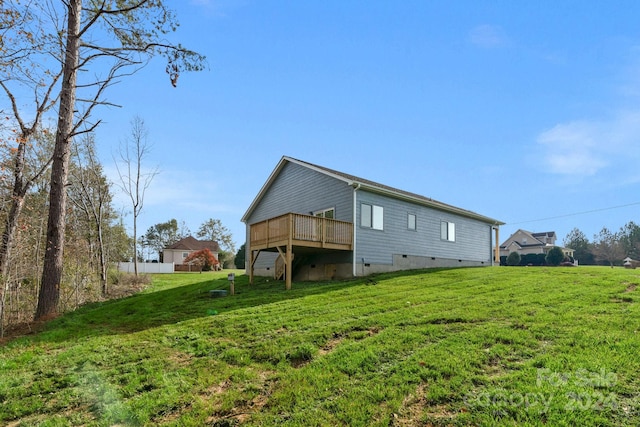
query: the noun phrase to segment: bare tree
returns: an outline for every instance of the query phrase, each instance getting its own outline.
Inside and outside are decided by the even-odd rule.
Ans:
[[[613,268],[615,262],[620,261],[624,256],[624,249],[620,242],[620,237],[618,233],[612,233],[608,228],[604,227],[597,235],[594,235],[593,244],[593,251],[594,255],[598,261],[606,262]]]
[[[97,158],[95,151],[95,144],[93,134],[86,134],[79,143],[73,145],[74,166],[71,170],[69,197],[71,201],[85,219],[86,239],[92,255],[91,259],[97,258],[101,292],[104,297],[107,293],[107,250],[105,240],[105,230],[113,216],[111,206],[112,197],[110,191],[108,182],[103,172],[102,166]]]
[[[43,117],[55,104],[57,100],[56,88],[62,73],[60,66],[47,67],[42,57],[34,58],[33,52],[48,51],[55,55],[56,49],[56,36],[46,34],[33,28],[39,28],[40,17],[29,8],[23,8],[11,1],[0,2],[0,89],[7,96],[2,98],[2,110],[11,122],[2,124],[12,130],[4,129],[3,148],[7,150],[12,159],[10,168],[12,172],[12,192],[8,210],[3,222],[0,245],[0,323],[4,317],[5,295],[9,288],[8,268],[15,242],[18,221],[23,210],[27,196],[34,183],[42,177],[52,161],[51,153],[39,164],[29,163],[29,156],[39,149],[38,138],[44,136],[41,128]],[[47,150],[49,145],[43,145]]]
[[[19,238],[19,224],[29,196],[33,193],[33,188],[44,183],[46,172],[51,162],[51,154],[53,146],[51,135],[48,131],[33,129],[21,133],[21,135],[28,135],[26,141],[22,136],[18,137],[17,147],[11,144],[3,146],[6,156],[2,156],[1,168],[5,173],[3,181],[8,185],[8,196],[5,200],[6,206],[2,221],[3,225],[0,244],[0,337],[3,332],[1,324],[4,318],[6,295],[11,286],[18,286],[10,282],[16,279],[16,275],[10,273],[9,266],[19,264],[14,258],[14,254]],[[17,256],[21,255],[19,250]]]
[[[137,220],[144,206],[144,196],[153,179],[159,172],[157,167],[147,170],[143,170],[143,162],[151,150],[151,146],[148,142],[148,132],[142,118],[137,116],[132,119],[130,134],[123,144],[120,145],[119,152],[119,161],[116,161],[116,165],[117,171],[120,181],[118,185],[129,198],[131,203],[133,219],[133,236],[134,272],[136,276],[138,275],[137,226]]]
[[[36,319],[48,318],[57,314],[63,265],[63,252],[65,240],[66,187],[69,173],[70,145],[74,136],[94,130],[100,121],[90,122],[91,114],[96,106],[110,104],[103,96],[110,86],[141,68],[154,56],[161,56],[167,59],[166,71],[174,87],[181,72],[202,70],[204,66],[204,57],[179,45],[166,41],[165,37],[177,28],[175,16],[165,5],[163,0],[45,0],[37,2],[6,1],[0,10],[19,11],[16,16],[33,18],[10,22],[22,38],[19,45],[12,44],[11,52],[2,52],[2,61],[7,63],[7,59],[26,58],[24,63],[34,62],[34,55],[49,56],[49,62],[56,71],[53,76],[62,70],[58,92],[57,126],[52,166],[45,256],[37,308],[35,315]],[[37,48],[30,42],[31,38],[48,42]],[[42,78],[49,82],[50,74],[45,73]],[[23,82],[28,85],[34,82],[28,79]]]
[[[24,160],[24,176],[32,178],[24,197],[19,201],[20,214],[15,216],[16,206],[14,194],[14,184],[15,148],[0,151],[0,224],[6,224],[10,217],[15,218],[14,226],[10,241],[9,250],[5,254],[7,260],[0,284],[0,323],[4,319],[3,324],[12,324],[18,322],[26,322],[31,320],[35,309],[35,299],[39,282],[37,278],[41,272],[43,252],[39,250],[44,239],[44,228],[47,209],[46,196],[48,185],[48,173],[43,173],[36,179],[34,172],[50,161],[53,144],[52,135],[47,132],[38,131],[34,137],[33,141],[26,145]],[[0,325],[0,336],[4,333]],[[6,236],[6,228],[1,231]],[[9,238],[4,242],[9,243]]]

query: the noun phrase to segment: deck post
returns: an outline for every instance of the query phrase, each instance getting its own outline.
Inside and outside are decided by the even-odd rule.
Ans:
[[[249,279],[250,279],[249,284],[253,286],[254,274],[254,265],[256,261],[259,254],[260,250],[254,251],[255,250],[250,250],[250,260]]]
[[[323,248],[325,247],[326,239],[326,234],[327,222],[325,217],[322,217],[321,222],[322,225],[321,226],[322,233],[321,240],[321,244]]]
[[[495,252],[494,256],[495,260],[494,261],[494,265],[500,265],[500,253],[499,232],[499,227],[497,226],[494,228],[495,232]]]
[[[289,227],[288,238],[285,257],[286,269],[285,277],[286,281],[286,290],[290,290],[292,281],[292,241],[293,237],[294,225],[293,215],[291,212],[289,215]]]

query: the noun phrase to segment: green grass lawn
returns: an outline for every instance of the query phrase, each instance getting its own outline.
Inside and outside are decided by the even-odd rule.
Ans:
[[[464,426],[468,425],[541,426],[640,426],[640,288],[640,271],[599,267],[549,268],[490,267],[397,273],[341,282],[294,283],[292,291],[285,291],[283,282],[260,280],[250,287],[246,275],[236,275],[236,295],[210,299],[208,290],[229,288],[225,273],[155,275],[150,290],[125,299],[89,305],[53,321],[39,334],[17,339],[0,348],[0,425],[192,426],[275,425],[302,426]]]

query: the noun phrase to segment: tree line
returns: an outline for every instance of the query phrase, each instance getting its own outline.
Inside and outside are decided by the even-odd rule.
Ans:
[[[124,184],[110,183],[96,154],[96,142],[93,134],[86,134],[72,142],[68,181],[66,191],[70,203],[67,207],[63,267],[58,310],[63,311],[72,310],[87,302],[110,297],[110,285],[122,283],[124,279],[112,266],[119,261],[145,262],[153,259],[162,262],[162,252],[164,248],[192,234],[186,224],[175,219],[149,227],[145,233],[136,239],[128,233],[124,225],[125,215],[113,202],[113,189]],[[14,165],[16,160],[11,155],[12,151],[5,146],[0,161],[0,223],[4,225],[2,231],[4,247],[3,261],[6,265],[2,276],[3,284],[0,296],[0,336],[5,326],[32,321],[37,304],[41,272],[46,244],[47,189],[50,183],[50,157],[54,143],[51,131],[41,130],[33,136],[34,143],[26,147],[22,172],[32,182],[20,201],[20,213],[15,215]],[[195,234],[199,239],[219,242],[220,249],[218,260],[225,268],[233,264],[236,250],[232,235],[219,219],[211,218],[201,224]],[[6,238],[12,226],[15,230],[11,239]],[[129,278],[128,283],[146,280]],[[140,125],[140,118],[135,118],[134,122]]]
[[[124,228],[114,213],[106,179],[96,161],[93,131],[100,125],[99,106],[116,106],[106,97],[109,88],[146,65],[155,57],[164,57],[170,84],[175,87],[181,72],[202,70],[207,64],[203,56],[168,39],[178,26],[177,18],[162,0],[52,0],[32,1],[6,0],[0,3],[0,118],[1,180],[2,201],[1,212],[3,228],[0,244],[0,328],[21,307],[35,305],[35,320],[46,320],[71,305],[81,303],[80,291],[87,289],[97,270],[100,283],[98,292],[106,292],[106,266],[109,260],[119,257],[127,246]],[[46,118],[56,125],[52,130],[42,125]],[[136,179],[127,174],[129,182]]]
[[[629,257],[635,260],[640,259],[640,226],[632,221],[630,221],[623,226],[617,231],[613,231],[604,226],[590,241],[585,234],[577,228],[573,228],[567,235],[563,241],[563,245],[574,250],[574,258],[578,260],[580,264],[589,265],[622,265],[625,258]]]
[[[163,262],[163,249],[175,243],[184,238],[194,234],[184,222],[178,223],[177,219],[170,219],[169,221],[156,224],[148,228],[146,232],[139,240],[139,245],[143,248],[139,255],[139,261]],[[218,219],[211,218],[202,223],[195,234],[201,240],[217,242],[220,248],[218,255],[218,260],[225,269],[235,264],[236,249],[232,234],[226,226]]]

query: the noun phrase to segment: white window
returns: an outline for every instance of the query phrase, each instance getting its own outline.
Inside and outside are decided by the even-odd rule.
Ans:
[[[361,204],[361,226],[371,228],[378,230],[383,230],[383,207],[379,206],[366,204]]]
[[[412,214],[408,214],[408,221],[407,226],[409,230],[416,230],[416,215]]]
[[[333,208],[328,208],[326,209],[325,209],[313,212],[313,215],[317,217],[321,217],[328,218],[332,219],[335,218],[335,209]]]
[[[455,240],[455,223],[445,221],[441,221],[441,239],[444,240],[454,242]]]
[[[189,253],[187,252],[183,252],[182,254],[182,258],[184,259],[188,257]]]

